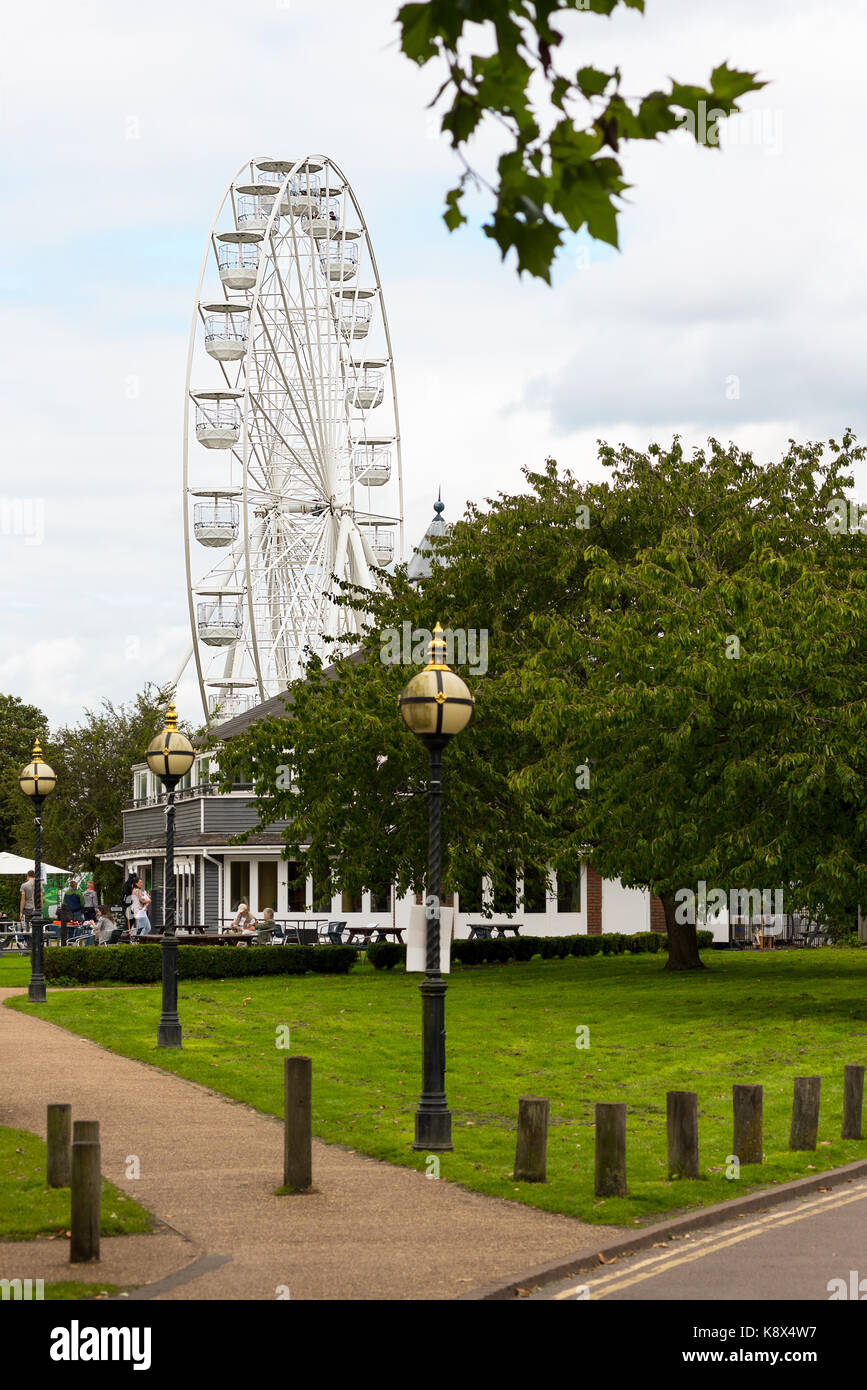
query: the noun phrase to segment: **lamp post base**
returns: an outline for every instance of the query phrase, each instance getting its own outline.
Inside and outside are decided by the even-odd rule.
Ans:
[[[443,1096],[442,1109],[427,1111],[419,1108],[415,1115],[415,1137],[412,1147],[415,1152],[452,1152],[454,1148],[451,1137],[451,1114],[445,1107],[445,1097]]]
[[[47,1002],[46,988],[44,980],[36,981],[31,978],[28,987],[28,1002],[44,1003]]]
[[[182,1029],[179,1019],[161,1021],[158,1026],[157,1041],[157,1047],[173,1048],[178,1049],[182,1048]]]

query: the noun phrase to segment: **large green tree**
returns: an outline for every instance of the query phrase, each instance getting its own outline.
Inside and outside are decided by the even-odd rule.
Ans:
[[[584,553],[590,565],[581,620],[557,611],[536,615],[537,650],[519,680],[528,700],[527,730],[544,745],[544,756],[518,774],[518,783],[548,800],[555,818],[570,813],[577,793],[582,810],[573,845],[588,844],[598,871],[659,894],[666,912],[670,969],[699,968],[694,920],[679,920],[702,881],[712,890],[781,890],[787,910],[811,909],[828,920],[849,920],[867,891],[865,774],[867,770],[867,575],[864,535],[829,531],[829,505],[842,495],[863,452],[848,435],[827,447],[791,444],[783,459],[762,467],[747,453],[715,443],[688,456],[680,449],[611,453],[615,490],[650,518],[650,534],[625,556],[605,544],[605,515]],[[588,769],[576,794],[570,772],[578,765]]]
[[[81,721],[59,727],[46,741],[43,749],[57,776],[56,790],[46,802],[43,817],[43,852],[45,860],[90,875],[102,896],[116,895],[122,874],[117,866],[98,861],[99,852],[122,840],[122,807],[130,797],[130,765],[143,759],[148,743],[163,724],[170,691],[148,684],[131,702],[115,704],[105,699],[97,710],[85,710]],[[15,835],[19,853],[32,854],[32,823],[27,806],[18,805]]]
[[[441,562],[419,591],[400,572],[374,597],[345,596],[370,614],[359,659],[338,661],[333,673],[314,663],[307,682],[292,687],[290,717],[261,721],[222,751],[224,775],[254,777],[260,823],[288,817],[287,853],[307,852],[317,875],[331,866],[337,885],[353,890],[391,878],[402,888],[423,886],[426,847],[425,754],[398,719],[397,696],[414,665],[391,664],[392,632],[443,625],[487,634],[488,669],[476,678],[464,670],[478,700],[474,723],[446,751],[444,887],[466,887],[486,873],[504,898],[517,868],[572,867],[583,857],[603,873],[662,896],[671,937],[670,968],[698,968],[694,923],[675,920],[676,891],[698,887],[785,888],[788,904],[842,913],[866,898],[862,813],[864,536],[831,535],[825,524],[830,500],[841,495],[862,452],[848,435],[826,446],[792,444],[779,461],[760,465],[747,453],[712,442],[687,458],[677,440],[669,450],[601,449],[611,475],[604,483],[582,484],[553,465],[528,477],[529,490],[470,510],[441,547]]]
[[[558,65],[558,51],[565,35],[559,24],[580,13],[610,16],[621,5],[644,13],[644,0],[433,0],[403,5],[397,15],[402,51],[419,66],[437,63],[444,77],[433,104],[445,98],[447,104],[440,123],[464,166],[458,184],[447,194],[444,218],[451,231],[467,220],[460,206],[467,186],[486,187],[495,205],[483,231],[497,243],[503,256],[515,250],[518,269],[550,281],[551,263],[565,231],[586,230],[592,238],[618,246],[617,207],[628,186],[617,156],[630,141],[655,140],[674,129],[686,129],[703,146],[718,147],[719,120],[738,111],[738,98],[765,85],[752,73],[717,65],[706,87],[671,81],[667,88],[638,96],[625,92],[619,66],[608,72],[587,64],[572,72]],[[468,160],[467,147],[486,121],[496,126],[507,145],[498,162],[496,184],[489,186]]]

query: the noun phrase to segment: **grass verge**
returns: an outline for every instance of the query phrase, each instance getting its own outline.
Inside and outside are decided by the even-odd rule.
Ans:
[[[70,1192],[68,1188],[49,1188],[46,1183],[46,1147],[43,1141],[27,1131],[0,1126],[0,1239],[7,1241],[30,1240],[40,1236],[55,1238],[68,1234],[70,1215]],[[101,1209],[101,1234],[106,1236],[147,1232],[152,1228],[151,1214],[103,1178]]]
[[[447,1002],[447,1095],[453,1114],[455,1152],[439,1158],[439,1175],[473,1189],[598,1223],[641,1224],[669,1211],[712,1203],[867,1156],[867,1141],[840,1140],[843,1063],[867,1061],[867,951],[827,949],[801,952],[705,953],[706,972],[665,974],[659,956],[604,957],[457,969],[450,978]],[[184,1032],[184,1050],[165,1052],[154,1045],[160,1002],[158,988],[51,992],[46,1006],[11,1000],[12,1006],[62,1025],[128,1057],[153,1064],[277,1116],[282,1107],[282,1043],[314,1060],[314,1130],[320,1138],[390,1161],[433,1172],[434,1166],[410,1148],[419,1083],[420,1007],[416,978],[400,973],[364,971],[345,976],[183,982],[179,1006]],[[596,1199],[593,1194],[594,1104],[602,1099],[628,1103],[628,1198]],[[765,1097],[765,1163],[730,1181],[725,1173],[732,1145],[731,1087],[734,1082],[761,1082]],[[518,1098],[529,1093],[551,1101],[547,1184],[519,1185],[511,1180]],[[694,1089],[699,1097],[700,1180],[668,1181],[666,1173],[665,1092]],[[822,1075],[821,1121],[817,1153],[788,1153],[793,1077]]]

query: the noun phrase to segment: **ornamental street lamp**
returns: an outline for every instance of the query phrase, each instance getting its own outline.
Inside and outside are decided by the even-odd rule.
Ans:
[[[157,1046],[177,1049],[182,1046],[182,1031],[177,1009],[178,990],[177,945],[175,934],[175,914],[176,898],[174,864],[174,795],[177,784],[189,770],[195,758],[194,749],[185,735],[178,730],[174,701],[169,706],[164,730],[153,739],[147,748],[146,759],[151,770],[162,782],[166,790],[166,828],[162,956],[162,1012],[158,1027]]]
[[[442,755],[446,743],[470,723],[475,701],[465,682],[445,663],[445,642],[441,625],[437,622],[430,646],[428,665],[405,685],[398,702],[403,721],[429,751],[429,849],[426,975],[419,988],[422,998],[422,1092],[415,1118],[415,1136],[413,1147],[416,1151],[451,1151],[451,1115],[445,1100],[445,995],[447,987],[440,970],[440,900],[441,854],[440,843]]]
[[[31,799],[34,815],[35,844],[34,861],[34,911],[31,921],[31,976],[28,989],[28,999],[32,1002],[46,1002],[46,990],[43,972],[42,870],[41,859],[42,808],[45,798],[55,789],[56,777],[52,769],[43,759],[38,738],[34,744],[31,762],[21,770],[19,785],[23,793]]]

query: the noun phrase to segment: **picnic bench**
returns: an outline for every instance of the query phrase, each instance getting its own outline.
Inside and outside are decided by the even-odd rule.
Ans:
[[[505,923],[495,923],[469,924],[469,939],[478,939],[485,940],[490,939],[495,931],[501,938],[505,937],[506,932],[512,932],[518,938],[522,924],[518,922],[507,922]]]

